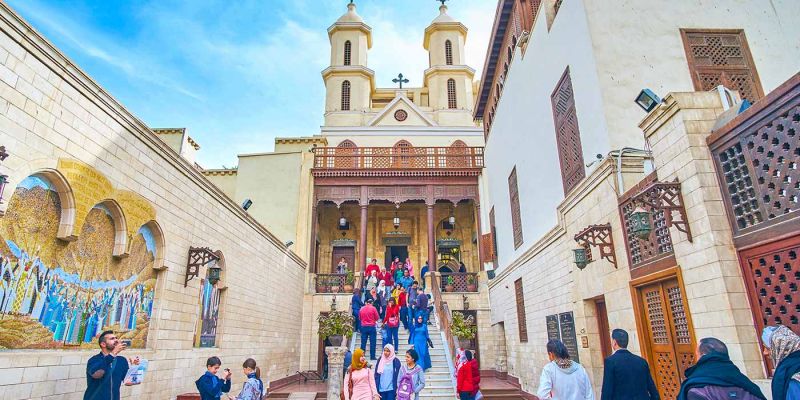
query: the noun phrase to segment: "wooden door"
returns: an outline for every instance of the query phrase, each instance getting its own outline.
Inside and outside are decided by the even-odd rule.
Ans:
[[[608,320],[606,304],[603,296],[595,300],[596,318],[597,318],[599,337],[600,335],[601,350],[603,358],[604,359],[608,357],[612,354],[610,331]]]
[[[692,328],[685,300],[684,292],[676,278],[669,279],[644,285],[638,288],[639,307],[645,327],[643,338],[644,353],[646,354],[658,388],[662,398],[674,399],[679,392],[680,384],[684,377],[684,371],[695,362]]]
[[[354,262],[355,252],[355,247],[333,247],[332,253],[331,266],[331,273],[336,273],[336,268],[341,258],[344,257],[347,263],[349,270],[353,271],[355,266]]]

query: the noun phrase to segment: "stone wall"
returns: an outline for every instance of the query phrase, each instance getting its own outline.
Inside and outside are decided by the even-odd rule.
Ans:
[[[164,399],[195,390],[193,382],[205,369],[205,358],[218,355],[234,372],[245,358],[253,356],[271,381],[293,374],[299,369],[300,337],[305,264],[293,253],[286,250],[278,239],[244,212],[188,163],[177,155],[149,129],[8,8],[0,2],[0,141],[12,155],[3,163],[3,173],[9,175],[10,189],[32,174],[42,171],[64,174],[70,187],[80,187],[87,176],[65,173],[58,160],[73,160],[87,165],[106,178],[115,189],[134,192],[151,204],[155,211],[155,220],[163,231],[163,271],[157,274],[153,315],[145,350],[127,350],[128,356],[139,355],[151,361],[144,385],[123,388],[123,398]],[[80,399],[85,385],[85,362],[97,350],[5,350],[0,353],[0,395],[5,398]],[[206,246],[223,252],[225,258],[224,281],[216,348],[194,349],[193,342],[199,311],[199,278],[183,287],[189,246]],[[234,392],[240,387],[243,376],[234,375]],[[85,217],[76,212],[72,220]]]

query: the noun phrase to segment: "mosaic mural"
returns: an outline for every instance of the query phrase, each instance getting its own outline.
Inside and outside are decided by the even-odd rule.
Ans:
[[[82,223],[77,240],[67,242],[56,238],[62,211],[59,198],[52,185],[45,177],[34,175],[23,180],[13,194],[4,217],[0,218],[0,348],[9,349],[79,347],[96,348],[95,337],[104,330],[113,329],[123,340],[130,340],[132,347],[145,347],[150,318],[152,313],[156,271],[152,268],[155,260],[156,245],[153,233],[145,223],[131,238],[127,257],[114,257],[115,224],[110,211],[99,203],[80,219]]]

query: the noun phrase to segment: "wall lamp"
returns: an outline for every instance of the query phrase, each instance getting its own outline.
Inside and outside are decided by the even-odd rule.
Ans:
[[[252,200],[248,198],[247,200],[246,198],[242,204],[242,208],[246,211],[252,206],[253,202]]]
[[[635,100],[636,104],[646,112],[649,112],[655,108],[661,101],[661,100],[652,90],[648,89],[643,89],[638,95]]]

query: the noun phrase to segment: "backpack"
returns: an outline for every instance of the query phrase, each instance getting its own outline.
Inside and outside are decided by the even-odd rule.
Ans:
[[[413,377],[412,373],[416,372],[416,367],[415,370],[410,371],[404,374],[400,379],[398,383],[397,390],[397,400],[411,400],[415,394],[414,390]]]

